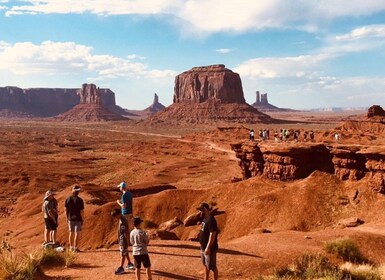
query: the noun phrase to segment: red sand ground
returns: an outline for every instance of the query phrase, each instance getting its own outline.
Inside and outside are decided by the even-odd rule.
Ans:
[[[378,263],[385,263],[385,226],[385,197],[368,189],[368,177],[356,182],[340,181],[333,175],[316,172],[304,179],[290,182],[276,182],[258,177],[232,184],[230,178],[241,177],[241,170],[228,144],[248,138],[247,128],[186,127],[182,128],[147,128],[121,123],[90,124],[73,123],[2,121],[0,128],[0,161],[5,164],[0,165],[0,227],[17,251],[31,252],[42,242],[43,221],[40,209],[44,192],[51,188],[56,190],[60,210],[58,239],[65,244],[67,236],[63,205],[73,184],[80,184],[83,188],[81,195],[86,202],[85,225],[80,244],[82,249],[74,266],[67,269],[51,269],[45,272],[48,279],[113,279],[125,276],[113,276],[119,257],[116,245],[116,225],[109,216],[110,210],[116,206],[115,201],[120,195],[115,186],[122,180],[127,180],[134,194],[134,212],[146,220],[148,224],[158,225],[175,217],[183,220],[195,211],[195,207],[202,201],[210,202],[225,213],[216,217],[221,230],[219,238],[220,250],[218,260],[221,279],[254,279],[258,276],[269,274],[275,269],[291,263],[304,252],[320,251],[324,253],[323,242],[343,236],[349,236],[356,241],[366,257]],[[181,226],[172,231],[182,240],[152,240],[149,248],[155,279],[202,279],[202,270],[200,265],[198,243],[186,240],[192,236],[196,236],[199,226],[190,227]],[[303,130],[315,127],[320,130],[317,141],[327,140],[329,136],[324,129],[332,129],[342,123],[337,122],[325,124],[298,124]],[[338,225],[342,219],[357,217],[366,222],[357,228],[342,229]],[[354,202],[352,196],[359,190],[359,203]],[[272,233],[261,233],[267,228]],[[129,272],[131,280],[135,277]],[[376,143],[383,143],[378,138]]]

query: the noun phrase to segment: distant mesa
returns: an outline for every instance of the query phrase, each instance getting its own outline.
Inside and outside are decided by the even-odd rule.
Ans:
[[[256,91],[256,102],[251,105],[252,106],[262,112],[292,112],[296,111],[296,110],[285,108],[280,108],[273,105],[268,102],[268,94],[266,93],[261,93],[258,91]]]
[[[34,88],[24,89],[12,86],[8,86],[6,87],[0,87],[0,117],[11,118],[34,117],[52,117],[63,113],[71,109],[81,102],[78,88]],[[114,113],[122,115],[126,114],[125,110],[115,104],[115,93],[108,89],[99,89],[100,97],[100,104],[105,108]]]
[[[174,89],[173,104],[148,119],[151,122],[165,122],[172,121],[192,123],[204,123],[208,121],[226,121],[250,123],[270,123],[274,121],[272,118],[249,105],[245,101],[241,80],[239,75],[228,69],[223,64],[195,67],[176,76]]]
[[[81,90],[80,88],[77,92],[80,98],[80,103],[68,111],[55,117],[56,120],[65,121],[108,121],[127,120],[127,118],[113,112],[109,111],[106,107],[102,106],[102,96],[99,88],[97,88],[95,84],[83,84]]]
[[[385,117],[385,112],[381,106],[377,105],[373,105],[368,109],[367,116],[369,118],[381,117]]]

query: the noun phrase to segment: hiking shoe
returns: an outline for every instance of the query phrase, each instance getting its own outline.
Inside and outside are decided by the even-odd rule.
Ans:
[[[124,271],[123,267],[121,267],[117,268],[117,270],[115,271],[115,275],[123,274],[124,272]]]
[[[128,270],[135,270],[135,266],[131,263],[129,263],[125,268]]]

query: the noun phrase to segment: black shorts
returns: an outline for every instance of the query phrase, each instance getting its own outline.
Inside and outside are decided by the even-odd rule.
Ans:
[[[50,218],[46,218],[44,219],[45,223],[45,226],[47,230],[51,230],[53,231],[57,229],[57,223],[53,220]]]
[[[151,265],[148,253],[143,255],[134,255],[134,264],[136,268],[140,269],[141,267],[141,263],[143,263],[144,268],[147,268],[151,266]]]

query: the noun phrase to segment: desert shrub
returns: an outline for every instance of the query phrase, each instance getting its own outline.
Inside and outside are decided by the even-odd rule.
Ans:
[[[330,253],[340,258],[345,261],[356,263],[360,263],[367,262],[367,261],[362,255],[358,247],[352,239],[348,238],[341,238],[333,241],[327,242],[326,242],[325,246],[325,250],[329,253]]]
[[[65,266],[67,267],[74,263],[75,257],[75,253],[70,251],[62,252],[58,252],[52,249],[39,249],[30,254],[14,254],[13,249],[8,242],[3,240],[0,250],[0,279],[5,280],[30,280],[35,279],[37,272],[41,272],[41,267],[46,266]]]
[[[340,269],[345,272],[343,274],[348,275],[348,279],[355,280],[378,280],[382,279],[381,274],[379,268],[372,265],[357,265],[350,263],[345,263],[345,264],[340,267]]]
[[[332,265],[328,260],[328,259],[320,254],[310,254],[306,253],[301,256],[297,259],[292,264],[285,268],[276,271],[274,275],[266,279],[283,279],[287,280],[292,279],[313,279],[320,278],[332,280],[335,279],[342,279],[342,272],[338,270],[338,268]]]

